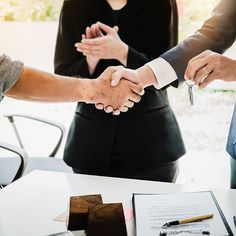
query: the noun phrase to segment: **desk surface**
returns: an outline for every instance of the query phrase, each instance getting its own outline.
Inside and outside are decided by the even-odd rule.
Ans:
[[[156,182],[125,179],[101,177],[95,176],[69,174],[43,171],[34,171],[0,191],[0,236],[44,236],[65,230],[67,226],[62,222],[58,222],[53,220],[67,209],[69,197],[74,195],[93,194],[97,193],[102,194],[104,202],[122,202],[125,209],[131,209],[131,198],[133,193],[153,193],[198,191],[202,189],[191,186],[180,185]],[[236,236],[236,231],[232,218],[236,213],[236,190],[218,190],[213,191],[222,209],[231,228]],[[134,224],[133,220],[128,220],[127,225],[128,235],[131,236],[135,235],[134,230]],[[75,232],[74,235],[85,235],[80,232]]]

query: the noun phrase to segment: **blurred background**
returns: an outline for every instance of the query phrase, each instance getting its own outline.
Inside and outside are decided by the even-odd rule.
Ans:
[[[180,160],[180,173],[177,183],[197,184],[204,186],[229,188],[229,159],[225,149],[227,136],[234,103],[236,94],[235,90],[236,86],[235,83],[224,83],[216,80],[211,86],[204,90],[199,90],[194,87],[194,106],[191,106],[188,97],[187,86],[184,85],[178,89],[169,88],[169,96],[172,107],[176,115],[180,125],[187,150],[187,154]],[[16,59],[20,59],[27,65],[48,71],[53,73],[53,59],[58,22],[62,0],[0,0],[0,52],[7,54]],[[67,130],[71,121],[76,104],[72,103],[64,104],[44,104],[19,101],[6,98],[0,103],[0,139],[13,144],[18,145],[17,141],[14,135],[12,128],[3,116],[4,114],[15,113],[29,114],[53,120],[64,124]],[[178,0],[180,21],[179,32],[179,41],[181,41],[202,25],[203,21],[209,17],[214,6],[217,4],[218,0]],[[18,126],[21,130],[22,136],[30,156],[35,156],[46,155],[51,144],[54,140],[54,132],[47,128],[37,126],[32,122],[18,120]],[[226,54],[229,56],[236,59],[236,47],[234,44]],[[64,144],[57,156],[62,158]]]

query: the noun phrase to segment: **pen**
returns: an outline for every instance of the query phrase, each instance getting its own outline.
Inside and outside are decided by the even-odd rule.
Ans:
[[[204,215],[193,217],[180,220],[173,221],[171,222],[166,223],[161,227],[168,227],[170,226],[183,224],[190,223],[203,220],[212,218],[213,216],[213,214],[206,214],[208,215]]]
[[[192,234],[196,234],[200,235],[198,234],[206,235],[210,235],[210,231],[194,230],[189,230],[191,231],[187,230],[188,231],[184,230],[182,231],[172,231],[164,232],[160,232],[159,236],[175,235],[185,233]]]
[[[236,227],[236,216],[233,216],[233,219],[235,227]]]

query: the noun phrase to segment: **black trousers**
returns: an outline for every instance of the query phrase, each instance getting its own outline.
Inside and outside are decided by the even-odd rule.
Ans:
[[[132,173],[128,173],[121,159],[112,158],[111,165],[109,170],[101,172],[92,171],[84,170],[73,168],[74,173],[83,174],[95,175],[104,176],[114,177],[125,178],[137,179],[146,180],[157,181],[166,182],[170,182],[174,183],[176,181],[179,171],[179,166],[178,161],[170,162],[163,163],[155,168],[147,169],[139,171],[132,171]]]

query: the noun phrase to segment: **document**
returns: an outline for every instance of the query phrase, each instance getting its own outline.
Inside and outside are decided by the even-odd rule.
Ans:
[[[212,192],[210,191],[206,191],[202,192],[179,193],[167,194],[133,194],[133,201],[135,213],[136,235],[139,236],[180,235],[201,235],[226,236],[234,236]],[[213,214],[212,218],[200,221],[190,223],[175,225],[167,227],[163,227],[163,225],[169,222],[196,217],[209,214]]]

